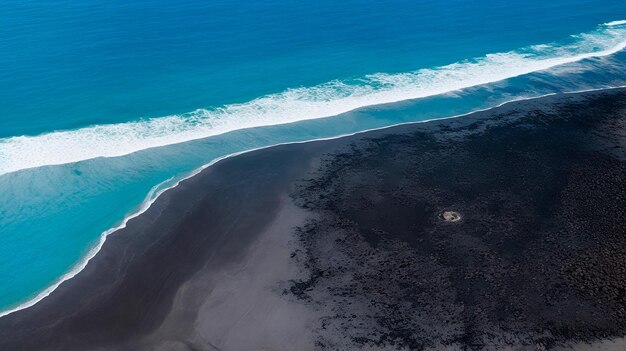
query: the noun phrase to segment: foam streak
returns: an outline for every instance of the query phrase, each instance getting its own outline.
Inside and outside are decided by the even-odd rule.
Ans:
[[[490,54],[483,57],[434,68],[399,74],[378,73],[347,81],[333,81],[313,87],[290,89],[281,93],[269,95],[244,103],[209,109],[200,109],[189,113],[118,124],[92,126],[75,130],[54,132],[37,136],[19,136],[0,139],[0,174],[47,165],[64,164],[100,157],[116,157],[146,149],[204,138],[240,129],[288,123],[337,115],[360,107],[425,97],[498,81],[593,57],[607,56],[626,48],[626,21],[613,21],[599,27],[593,32],[576,35],[561,43],[537,45],[509,52]]]

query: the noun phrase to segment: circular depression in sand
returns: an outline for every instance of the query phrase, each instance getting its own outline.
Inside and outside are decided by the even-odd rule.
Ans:
[[[439,214],[439,216],[441,220],[448,222],[456,222],[460,221],[462,217],[460,213],[455,211],[445,211]]]

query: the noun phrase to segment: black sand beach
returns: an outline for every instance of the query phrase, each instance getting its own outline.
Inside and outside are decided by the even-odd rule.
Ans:
[[[113,234],[84,270],[33,307],[0,318],[0,350],[503,350],[626,350],[626,332],[626,89],[547,97],[512,103],[499,108],[455,119],[400,126],[334,140],[279,146],[223,160],[162,195],[146,213],[130,221],[125,229]]]

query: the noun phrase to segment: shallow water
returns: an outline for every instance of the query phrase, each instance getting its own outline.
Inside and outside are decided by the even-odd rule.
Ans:
[[[626,85],[626,25],[605,23],[626,18],[626,7],[617,1],[509,2],[498,6],[485,2],[396,1],[392,6],[368,1],[297,3],[278,1],[255,3],[232,1],[213,2],[185,1],[174,4],[139,2],[46,2],[10,3],[8,18],[0,28],[0,105],[0,292],[0,310],[15,307],[39,294],[82,261],[104,233],[167,187],[217,157],[273,144],[327,138],[395,124],[447,117],[490,107],[512,100],[557,92],[604,88]]]

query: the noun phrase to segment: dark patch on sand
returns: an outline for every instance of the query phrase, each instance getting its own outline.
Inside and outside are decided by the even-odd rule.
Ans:
[[[319,218],[300,229],[305,268],[311,271],[311,279],[294,283],[295,294],[321,306],[331,306],[332,311],[319,324],[320,349],[369,346],[392,346],[415,349],[445,345],[475,350],[527,345],[549,347],[573,340],[593,340],[626,335],[626,164],[624,156],[626,94],[595,95],[589,100],[577,96],[546,104],[545,99],[517,104],[514,109],[468,124],[442,123],[440,128],[427,125],[414,127],[411,133],[364,138],[351,144],[350,150],[326,155],[318,172],[302,182],[293,196],[298,204],[319,214]],[[442,221],[442,212],[452,208],[464,215],[461,222]]]

